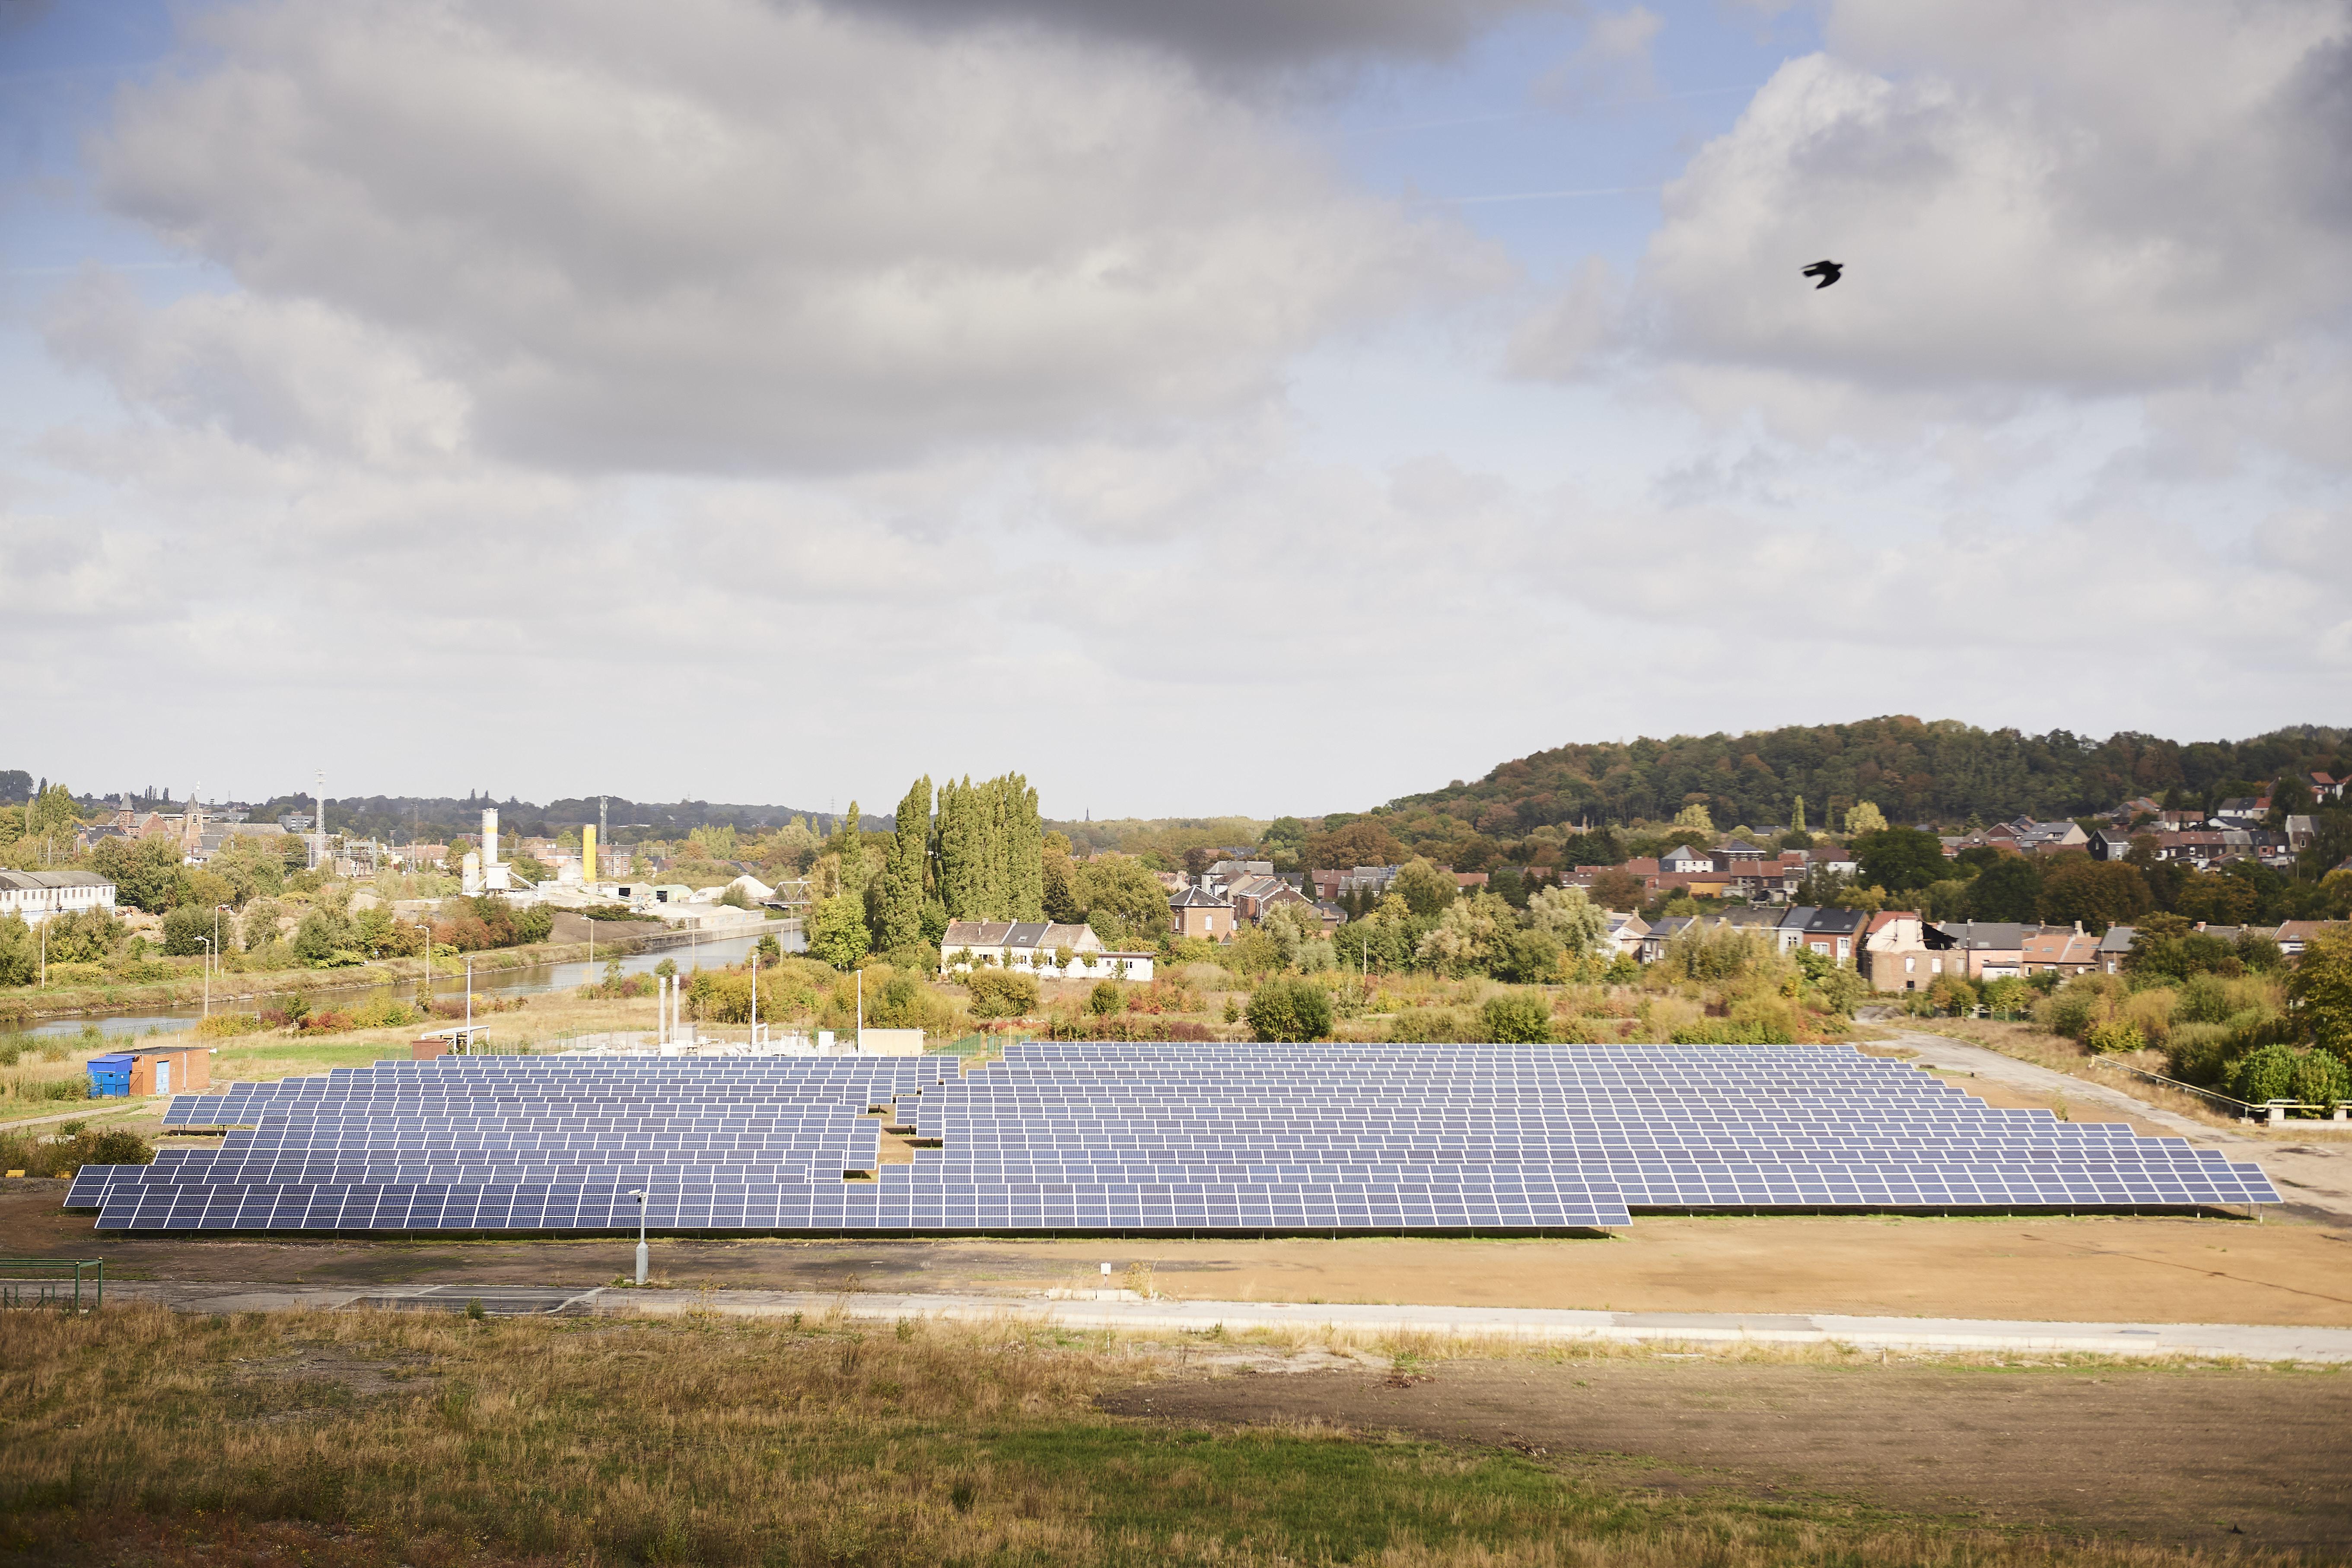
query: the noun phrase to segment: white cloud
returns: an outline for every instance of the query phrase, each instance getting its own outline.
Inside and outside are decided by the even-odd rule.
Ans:
[[[2047,388],[2094,395],[2233,378],[2298,331],[2344,321],[2352,306],[2352,202],[2342,196],[2341,161],[2352,139],[2352,9],[2340,3],[2210,5],[2198,1],[2051,7],[2015,0],[1846,0],[1832,9],[1825,50],[1781,67],[1727,134],[1704,147],[1665,194],[1664,220],[1644,256],[1632,324],[1673,360],[1817,383],[1809,395],[1835,399],[1831,384],[1940,401],[1957,413],[1971,399]],[[1846,264],[1843,280],[1819,291],[1797,271],[1824,256]],[[1846,428],[1849,407],[1834,406],[1818,422]]]
[[[200,27],[220,59],[130,91],[95,154],[107,200],[229,268],[247,289],[397,336],[428,377],[464,388],[475,437],[492,451],[574,468],[813,468],[893,461],[950,441],[1118,432],[1226,412],[1271,393],[1283,357],[1326,333],[1495,274],[1461,235],[1348,191],[1283,124],[1149,52],[1002,28],[931,37],[894,23],[758,0],[684,0],[653,10],[618,1],[326,5],[290,0],[205,16]]]

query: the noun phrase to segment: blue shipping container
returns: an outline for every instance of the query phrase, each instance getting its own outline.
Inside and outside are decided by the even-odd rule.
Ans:
[[[91,1098],[125,1097],[129,1096],[131,1073],[134,1058],[131,1053],[113,1053],[91,1058],[87,1065],[91,1085]]]

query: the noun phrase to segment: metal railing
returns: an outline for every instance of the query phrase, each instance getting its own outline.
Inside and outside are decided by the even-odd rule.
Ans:
[[[0,1258],[0,1308],[55,1308],[74,1312],[94,1311],[102,1307],[103,1260]]]
[[[2095,1056],[2088,1058],[2095,1064],[2195,1098],[2223,1114],[2241,1121],[2270,1120],[2274,1123],[2283,1122],[2290,1112],[2302,1111],[2315,1117],[2345,1118],[2345,1108],[2278,1099],[2257,1105],[2125,1063]]]

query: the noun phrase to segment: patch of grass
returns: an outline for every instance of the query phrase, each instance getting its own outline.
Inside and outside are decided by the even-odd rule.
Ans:
[[[425,1564],[520,1560],[733,1564],[1302,1563],[1643,1568],[1699,1562],[1732,1568],[1787,1562],[2024,1568],[2027,1563],[2168,1565],[2180,1554],[1969,1532],[1873,1512],[1833,1499],[1682,1495],[1574,1476],[1528,1457],[1303,1425],[1215,1428],[1121,1420],[1093,1410],[1095,1394],[1169,1365],[1136,1345],[1012,1324],[580,1321],[507,1320],[358,1312],[190,1318],[136,1304],[87,1319],[12,1314],[0,1387],[11,1430],[0,1469],[0,1554],[58,1563],[164,1559],[247,1563],[250,1539],[276,1560]],[[316,1559],[302,1542],[336,1543]]]

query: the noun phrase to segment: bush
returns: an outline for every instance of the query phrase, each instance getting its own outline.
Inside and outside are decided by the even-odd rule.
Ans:
[[[2121,1019],[2106,1019],[2090,1026],[2083,1037],[2083,1042],[2088,1049],[2100,1054],[2113,1054],[2140,1051],[2147,1047],[2147,1037],[2138,1025]]]
[[[2297,1100],[2332,1111],[2338,1104],[2352,1099],[2352,1074],[2340,1060],[2326,1051],[2315,1050],[2305,1053],[2298,1062],[2293,1080],[2293,1095]]]
[[[2173,1011],[2174,1019],[2179,1023],[2216,1024],[2227,1021],[2238,1008],[2230,988],[2220,977],[2210,973],[2200,973],[2190,978],[2177,993]]]
[[[2294,1080],[2301,1060],[2299,1054],[2287,1045],[2274,1043],[2262,1047],[2237,1061],[2230,1075],[2230,1094],[2252,1105],[2260,1105],[2271,1100],[2294,1098]]]
[[[1515,1044],[1549,1043],[1552,1039],[1550,1014],[1546,999],[1540,994],[1513,993],[1489,998],[1481,1008],[1481,1022],[1486,1038],[1496,1043]]]
[[[2233,1032],[2228,1025],[2214,1023],[2177,1024],[2165,1045],[2168,1075],[2184,1082],[2210,1088],[2221,1086],[2229,1076]]]
[[[184,905],[168,912],[163,921],[163,952],[170,956],[196,956],[204,952],[214,938],[215,916],[210,910],[193,905]]]
[[[1097,983],[1088,994],[1087,1010],[1097,1016],[1113,1016],[1124,1010],[1126,1005],[1124,988],[1116,982],[1106,980]],[[1223,978],[1223,971],[1219,971],[1219,979]]]
[[[56,1139],[40,1139],[26,1134],[0,1133],[0,1167],[25,1170],[29,1176],[70,1177],[83,1164],[147,1164],[154,1159],[154,1150],[134,1133],[119,1128],[94,1131],[68,1123],[78,1130]]]
[[[1244,1015],[1255,1038],[1261,1041],[1303,1041],[1329,1037],[1332,1021],[1330,995],[1319,985],[1302,979],[1269,981],[1253,994]]]
[[[1457,1042],[1465,1039],[1468,1032],[1455,1010],[1444,1008],[1406,1008],[1398,1013],[1391,1023],[1388,1037],[1391,1043],[1417,1044]]]
[[[225,1012],[211,1015],[199,1021],[194,1030],[197,1037],[203,1038],[221,1038],[240,1037],[260,1032],[265,1026],[257,1014],[248,1013]]]
[[[2093,1026],[2101,1017],[2101,996],[2087,988],[2068,986],[2047,996],[2033,1007],[2034,1022],[2044,1030],[2079,1041],[2084,1040]]]
[[[1996,1014],[2016,1014],[2027,1011],[2031,995],[2031,989],[2022,978],[2011,975],[1996,979],[1985,984],[1982,994],[1983,1004]]]
[[[1671,1032],[1671,1043],[1683,1045],[1792,1044],[1794,1040],[1786,1030],[1771,1025],[1744,1024],[1728,1019],[1716,1020],[1710,1019],[1683,1026]]]
[[[1026,1016],[1037,1007],[1040,988],[1034,976],[1018,972],[985,967],[973,970],[963,981],[971,998],[971,1013],[978,1018],[997,1018]]]

